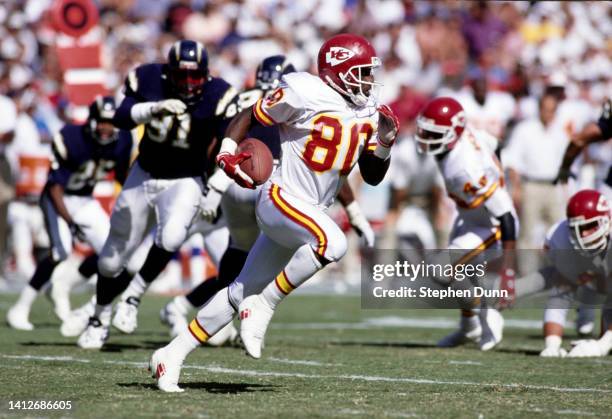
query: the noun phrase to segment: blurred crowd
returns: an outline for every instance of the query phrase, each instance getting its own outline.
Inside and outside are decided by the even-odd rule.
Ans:
[[[522,182],[550,182],[571,135],[587,122],[596,119],[602,102],[612,91],[612,3],[593,1],[559,2],[497,1],[324,0],[96,0],[101,18],[97,30],[103,41],[103,66],[106,74],[105,85],[110,92],[119,93],[126,73],[139,64],[163,60],[173,41],[187,38],[203,42],[209,51],[211,72],[240,89],[253,85],[256,65],[268,55],[285,54],[298,70],[316,72],[315,57],[325,38],[339,32],[355,32],[371,40],[384,65],[375,77],[384,84],[379,101],[390,104],[400,118],[403,130],[397,147],[405,156],[397,161],[384,186],[373,190],[365,185],[359,187],[362,205],[374,225],[380,228],[382,244],[398,245],[384,231],[403,231],[402,219],[411,220],[407,230],[427,246],[444,247],[452,217],[453,206],[445,197],[434,171],[413,169],[430,164],[411,150],[414,120],[421,106],[432,96],[442,94],[455,96],[465,107],[470,122],[499,138],[502,162],[509,167],[514,199],[521,215],[529,188],[520,188]],[[15,184],[20,178],[19,154],[43,152],[62,124],[73,116],[64,89],[64,81],[54,46],[56,36],[47,14],[53,0],[16,0],[0,3],[0,171],[1,220],[6,220],[9,203],[15,200]],[[547,144],[557,157],[545,159],[548,171],[536,172],[519,157],[539,138],[520,126],[531,119],[559,127]],[[597,187],[605,176],[612,157],[609,144],[590,148],[577,164],[578,182],[569,189],[581,186]],[[521,242],[522,247],[537,248],[546,229],[563,211],[563,198],[558,199],[549,215],[529,215],[537,219]],[[569,196],[568,187],[557,186],[559,196]],[[4,222],[0,236],[11,238]],[[1,249],[9,265],[12,252]],[[545,108],[551,116],[547,122],[541,119]],[[421,178],[405,179],[409,170]],[[422,219],[431,225],[427,229],[417,225]],[[543,103],[544,96],[554,99],[553,105]],[[523,139],[510,145],[521,131]],[[430,183],[421,177],[430,172]],[[537,151],[549,155],[545,147]]]

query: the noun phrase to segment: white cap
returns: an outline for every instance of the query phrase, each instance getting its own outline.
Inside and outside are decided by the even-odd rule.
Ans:
[[[17,120],[17,112],[16,107],[13,101],[9,98],[5,96],[0,95],[0,135],[13,131],[15,129]]]

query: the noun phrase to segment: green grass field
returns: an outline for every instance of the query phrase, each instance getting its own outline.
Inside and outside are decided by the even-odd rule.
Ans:
[[[457,314],[453,311],[361,311],[358,297],[293,296],[282,304],[271,324],[262,360],[249,359],[240,348],[201,348],[188,358],[182,374],[182,385],[188,390],[181,394],[165,394],[158,391],[145,368],[152,351],[168,342],[167,332],[158,319],[158,310],[167,299],[159,297],[144,298],[140,314],[140,327],[134,335],[126,336],[114,331],[106,349],[101,352],[81,350],[74,345],[75,340],[61,337],[49,303],[41,298],[30,319],[38,327],[32,332],[17,332],[0,325],[0,417],[99,417],[103,418],[176,417],[226,418],[259,417],[467,417],[612,417],[612,359],[541,359],[537,356],[542,344],[540,332],[530,320],[540,320],[541,310],[506,312],[512,324],[532,326],[528,328],[509,327],[498,351],[481,354],[474,345],[448,351],[432,347],[449,329]],[[10,411],[8,402],[12,400],[71,400],[72,411]],[[2,318],[16,297],[3,295],[0,300]]]

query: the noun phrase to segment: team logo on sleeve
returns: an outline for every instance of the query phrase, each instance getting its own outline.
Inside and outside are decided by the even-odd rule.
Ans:
[[[330,49],[326,54],[326,62],[332,65],[330,66],[335,66],[344,62],[353,57],[355,54],[354,52],[344,47],[335,46],[330,48]]]

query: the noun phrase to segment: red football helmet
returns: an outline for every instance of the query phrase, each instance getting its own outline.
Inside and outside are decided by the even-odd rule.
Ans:
[[[363,37],[351,34],[340,34],[328,39],[319,50],[318,57],[318,69],[319,77],[331,87],[346,97],[357,106],[363,106],[367,104],[373,87],[381,85],[373,81],[373,70],[381,66],[381,60],[377,57],[374,49],[370,43]]]
[[[567,215],[568,225],[570,229],[570,239],[575,248],[586,252],[591,255],[595,255],[606,249],[609,243],[611,218],[610,213],[610,206],[605,196],[598,191],[589,189],[580,191],[573,195],[570,199],[567,206]]]
[[[452,149],[460,138],[466,126],[466,120],[465,113],[461,105],[455,99],[448,97],[439,97],[430,101],[422,110],[417,118],[417,131],[415,138],[417,142],[419,151],[425,153],[433,155],[439,154],[445,151]]]

